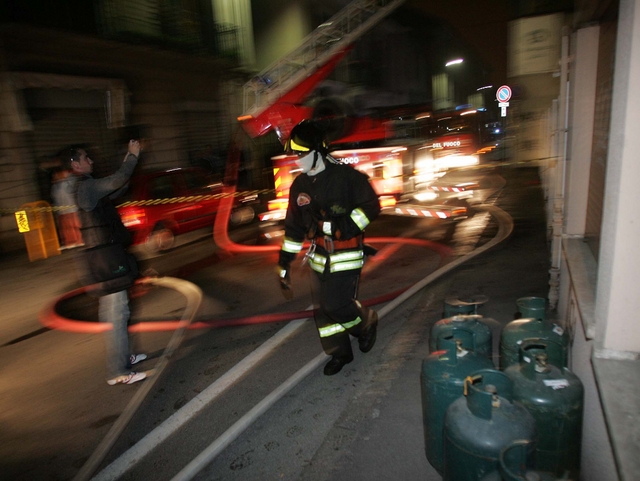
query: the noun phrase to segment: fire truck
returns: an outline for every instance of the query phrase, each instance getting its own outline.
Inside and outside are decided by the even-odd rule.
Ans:
[[[418,113],[413,120],[388,121],[376,140],[370,131],[367,135],[369,146],[363,147],[359,131],[332,143],[330,153],[334,158],[367,174],[371,180],[372,186],[379,196],[383,212],[390,214],[429,217],[444,219],[464,218],[469,215],[467,200],[473,198],[474,190],[478,188],[477,182],[456,181],[455,176],[444,176],[458,169],[480,165],[481,159],[496,148],[498,133],[494,122],[489,122],[483,110],[464,109],[456,111],[430,114]],[[261,215],[262,220],[283,220],[287,208],[289,188],[299,170],[295,162],[296,157],[283,154],[272,157],[276,198],[269,203],[269,211]]]
[[[484,145],[470,119],[483,115],[476,110],[468,109],[442,113],[423,112],[415,108],[410,111],[390,111],[386,117],[356,117],[349,115],[339,99],[329,99],[310,105],[307,101],[314,91],[352,50],[355,41],[402,4],[404,0],[355,0],[305,38],[299,47],[262,71],[244,86],[244,114],[237,118],[245,131],[252,139],[274,131],[282,142],[286,141],[292,128],[302,120],[312,118],[328,121],[332,152],[335,158],[368,174],[379,197],[384,212],[447,219],[466,216],[468,212],[464,203],[450,201],[472,193],[473,185],[446,185],[437,181],[450,169],[478,164]],[[299,171],[292,156],[280,155],[272,157],[275,191],[275,199],[269,202],[269,210],[259,217],[264,221],[282,220],[285,216],[290,185]],[[442,204],[433,203],[441,198]]]
[[[412,120],[390,121],[385,141],[373,148],[352,148],[342,139],[333,144],[332,155],[342,162],[350,164],[368,174],[381,200],[382,207],[395,214],[444,218],[466,215],[465,203],[460,200],[472,198],[474,189],[478,188],[477,182],[464,182],[446,174],[459,169],[478,166],[484,156],[496,148],[497,144],[493,123],[488,121],[488,112],[483,109],[462,108],[454,111],[434,113],[418,113]],[[494,135],[487,134],[490,128],[494,129]]]

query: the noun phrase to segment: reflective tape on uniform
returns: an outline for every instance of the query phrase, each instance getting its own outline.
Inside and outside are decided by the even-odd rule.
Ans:
[[[353,251],[343,251],[334,253],[330,257],[332,262],[340,262],[361,259],[364,257],[363,250],[355,250]]]
[[[346,329],[348,329],[357,325],[361,322],[362,322],[362,318],[358,317],[356,319],[350,322],[342,324]]]
[[[315,272],[323,273],[328,259],[329,260],[330,266],[330,272],[340,272],[350,270],[361,269],[364,264],[364,254],[362,250],[356,251],[348,251],[338,252],[331,255],[328,258],[325,256],[316,252],[309,256],[309,265]]]
[[[313,254],[309,256],[309,260],[308,261],[311,268],[316,272],[323,273],[324,271],[327,259],[326,257],[322,255],[317,253],[313,253]]]
[[[289,253],[296,254],[300,252],[302,250],[303,244],[302,242],[297,242],[289,238],[285,237],[283,242],[282,249],[284,251]]]
[[[327,337],[344,332],[347,330],[341,325],[339,324],[334,324],[329,326],[323,327],[318,329],[320,337],[322,338]]]
[[[370,221],[365,214],[360,208],[356,208],[351,212],[350,217],[355,224],[361,229],[359,230],[364,230]]]
[[[363,259],[358,261],[354,261],[342,262],[334,264],[333,261],[330,266],[330,272],[340,272],[350,270],[362,269],[364,263]]]
[[[361,269],[364,264],[364,254],[362,250],[356,251],[347,251],[335,253],[330,256],[330,272],[340,272],[350,270]]]
[[[357,325],[362,322],[362,318],[358,317],[356,319],[350,322],[342,324],[335,324],[328,326],[323,327],[318,329],[320,337],[327,337],[341,333]]]

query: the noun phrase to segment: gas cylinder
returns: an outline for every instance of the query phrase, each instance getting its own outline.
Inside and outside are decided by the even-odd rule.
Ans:
[[[544,471],[551,472],[558,476],[569,474],[570,479],[579,479],[584,389],[578,377],[565,368],[559,368],[547,362],[551,356],[560,356],[563,347],[557,342],[543,339],[527,339],[520,346],[520,363],[506,368],[505,373],[514,383],[513,398],[523,404],[535,419],[538,434],[536,450],[536,467]]]
[[[524,440],[519,440],[514,442],[502,450],[500,454],[499,465],[499,469],[483,477],[481,481],[558,481],[561,479],[570,479],[568,478],[558,478],[554,474],[546,472],[542,472],[531,466],[531,454],[532,441]]]
[[[483,295],[477,295],[463,298],[453,297],[449,297],[445,299],[444,306],[444,318],[449,318],[456,315],[477,314],[479,307],[488,301],[488,297]]]
[[[518,350],[520,345],[525,339],[532,338],[538,338],[557,342],[562,346],[562,350],[549,357],[549,363],[559,367],[567,367],[569,355],[568,349],[569,343],[569,334],[560,326],[550,321],[534,318],[524,318],[512,321],[503,328],[500,338],[500,368],[504,370],[511,365],[518,364],[519,360]]]
[[[536,433],[535,419],[520,403],[513,401],[513,383],[503,372],[492,370],[479,370],[464,380],[463,395],[451,404],[447,410],[444,421],[444,464],[443,481],[476,481],[498,469],[500,454],[503,448],[518,440],[535,441]]]
[[[546,319],[546,299],[538,297],[524,297],[517,299],[516,304],[521,318],[532,318],[544,320]]]
[[[472,373],[481,369],[493,369],[493,362],[483,354],[477,354],[474,349],[475,332],[456,325],[450,325],[440,332],[437,342],[437,349],[422,361],[421,380],[423,421],[426,457],[432,466],[441,474],[443,469],[443,419],[449,405],[463,394],[463,380]]]
[[[492,357],[492,332],[490,327],[486,324],[482,322],[483,316],[476,314],[458,315],[437,321],[431,328],[429,343],[429,351],[432,352],[437,349],[436,344],[440,332],[448,330],[450,326],[455,326],[466,329],[475,333],[473,346],[469,345],[462,345],[467,349],[473,349],[476,354],[484,355],[490,358]]]

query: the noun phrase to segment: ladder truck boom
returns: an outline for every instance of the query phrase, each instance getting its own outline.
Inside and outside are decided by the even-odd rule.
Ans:
[[[238,119],[246,132],[252,137],[258,137],[274,130],[281,139],[287,138],[291,130],[301,120],[311,117],[312,108],[302,105],[304,101],[320,82],[328,77],[342,59],[352,50],[354,42],[402,4],[405,0],[355,0],[308,35],[295,50],[273,63],[244,85],[243,97],[244,113]]]

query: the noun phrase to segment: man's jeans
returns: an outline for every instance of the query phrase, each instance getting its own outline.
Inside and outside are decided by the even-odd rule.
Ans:
[[[129,355],[128,323],[130,314],[128,302],[128,294],[126,289],[118,292],[99,297],[99,318],[100,322],[108,322],[112,324],[112,329],[105,332],[108,379],[114,378],[118,376],[129,374]]]

